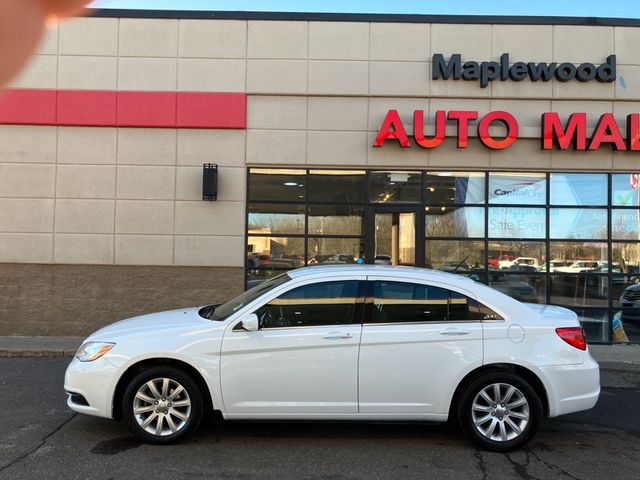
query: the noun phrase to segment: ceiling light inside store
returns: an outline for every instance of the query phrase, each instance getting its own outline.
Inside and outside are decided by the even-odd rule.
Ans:
[[[298,183],[296,182],[285,182],[284,185],[287,186],[298,186]]]

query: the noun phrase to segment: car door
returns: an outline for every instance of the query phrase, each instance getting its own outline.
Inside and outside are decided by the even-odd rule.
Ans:
[[[358,277],[327,281],[318,281],[297,286],[269,301],[255,310],[259,320],[259,330],[251,332],[243,330],[239,322],[230,324],[223,338],[221,354],[221,389],[226,412],[229,417],[256,417],[287,418],[353,414],[357,413],[357,368],[363,304],[363,297],[358,295],[360,284]]]
[[[469,304],[473,301],[466,295],[442,285],[434,285],[423,282],[402,280],[395,278],[369,277],[367,292],[367,303],[361,343],[359,369],[359,410],[361,414],[372,414],[396,416],[406,414],[444,415],[448,413],[450,399],[458,383],[467,372],[481,365],[483,360],[482,323],[469,315]]]

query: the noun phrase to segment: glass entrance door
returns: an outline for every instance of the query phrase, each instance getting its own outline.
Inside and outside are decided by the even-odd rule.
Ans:
[[[421,219],[418,214],[417,208],[400,206],[371,207],[368,217],[368,222],[365,257],[367,263],[387,265],[421,266],[423,262],[423,255],[422,242],[417,242],[417,233],[421,232],[419,225]]]

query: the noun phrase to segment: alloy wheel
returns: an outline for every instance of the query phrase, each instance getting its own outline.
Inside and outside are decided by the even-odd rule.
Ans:
[[[519,389],[507,383],[493,383],[481,389],[473,400],[471,407],[472,420],[478,432],[487,439],[497,442],[508,442],[520,436],[525,429],[530,420],[530,407],[526,397]]]
[[[140,427],[149,434],[162,437],[175,434],[186,426],[191,414],[191,399],[186,389],[178,382],[170,378],[163,377],[152,379],[142,384],[135,394],[133,404],[133,416]]]

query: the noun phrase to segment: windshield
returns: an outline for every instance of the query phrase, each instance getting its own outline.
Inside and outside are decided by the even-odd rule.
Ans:
[[[199,311],[199,315],[204,318],[216,321],[220,321],[224,320],[231,315],[265,293],[290,280],[290,277],[285,273],[264,282],[251,289],[244,292],[226,303],[219,305],[211,305],[204,307]]]

